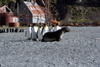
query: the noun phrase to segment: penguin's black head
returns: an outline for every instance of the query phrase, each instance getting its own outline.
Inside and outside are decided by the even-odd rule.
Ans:
[[[28,27],[31,27],[31,24],[29,24]]]
[[[54,25],[51,26],[54,27]]]
[[[38,27],[41,28],[41,26]]]
[[[61,24],[57,23],[56,26],[60,25]]]
[[[43,26],[46,26],[45,22]]]
[[[34,26],[38,25],[34,23],[33,26]]]

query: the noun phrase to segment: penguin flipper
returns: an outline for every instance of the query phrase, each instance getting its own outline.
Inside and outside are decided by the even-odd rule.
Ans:
[[[41,33],[43,36],[43,32],[44,28],[43,26]]]
[[[36,34],[36,37],[39,38],[38,36],[39,28],[38,29],[38,30]]]
[[[38,37],[38,32],[37,30],[36,37],[37,39]]]

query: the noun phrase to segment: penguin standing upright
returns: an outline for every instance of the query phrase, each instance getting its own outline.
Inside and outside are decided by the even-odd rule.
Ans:
[[[5,29],[2,29],[2,33],[5,33]]]
[[[32,35],[31,29],[31,25],[29,25],[26,29],[25,35],[29,41],[31,38],[31,33]]]
[[[9,30],[9,29],[7,28],[6,30],[8,34]]]
[[[3,33],[3,29],[1,29],[1,33]]]
[[[37,40],[37,34],[38,28],[35,23],[34,25],[33,23],[32,32],[32,40],[35,41]]]
[[[12,28],[10,28],[10,33],[12,33]]]
[[[18,32],[18,28],[15,28],[15,32]]]
[[[0,29],[0,33],[2,33],[2,29]]]
[[[8,33],[7,30],[8,29],[5,29],[5,33]]]
[[[58,25],[60,24],[56,24],[55,28],[54,26],[54,31],[57,31],[58,30],[62,28]]]
[[[42,30],[42,34],[44,35],[45,33],[49,32],[49,29],[47,25],[45,23],[44,26]]]
[[[14,32],[14,29],[16,28],[12,28],[12,32]]]
[[[38,40],[41,41],[43,36],[42,35],[42,28],[43,27],[39,26],[37,33]]]
[[[54,30],[54,26],[53,24],[50,30],[50,32],[53,32]]]

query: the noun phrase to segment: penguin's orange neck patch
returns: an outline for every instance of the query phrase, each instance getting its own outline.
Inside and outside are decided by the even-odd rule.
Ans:
[[[42,27],[38,28],[41,29],[41,28]]]
[[[44,27],[47,28],[47,25]]]
[[[54,29],[54,27],[51,28]]]
[[[59,27],[58,24],[57,27]]]

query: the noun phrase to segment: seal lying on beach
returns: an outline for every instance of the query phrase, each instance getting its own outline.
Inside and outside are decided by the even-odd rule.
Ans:
[[[56,41],[60,41],[65,32],[70,32],[70,29],[67,27],[63,27],[63,28],[54,32],[49,32],[45,33],[42,39],[42,42],[45,42],[50,41],[48,42]]]

